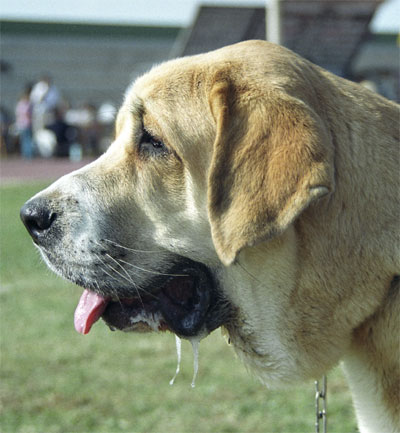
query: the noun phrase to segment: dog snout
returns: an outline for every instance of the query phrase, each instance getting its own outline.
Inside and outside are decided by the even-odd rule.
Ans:
[[[34,241],[39,243],[49,231],[57,217],[57,213],[52,210],[48,202],[42,199],[33,199],[24,204],[20,212],[21,219]]]

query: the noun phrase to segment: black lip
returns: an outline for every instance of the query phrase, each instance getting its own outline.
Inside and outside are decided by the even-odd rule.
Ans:
[[[105,311],[102,316],[102,318],[110,328],[111,330],[132,331],[145,331],[167,329],[166,324],[161,322],[158,328],[148,326],[147,321],[139,320],[135,323],[133,319],[143,316],[143,307],[139,306],[133,306],[125,305],[121,302],[109,302]],[[146,315],[150,317],[152,313],[151,313],[152,308],[155,314],[159,311],[157,307],[153,308],[146,302]],[[155,320],[153,320],[154,324]]]
[[[228,320],[230,316],[230,308],[228,303],[217,288],[214,278],[206,266],[196,262],[186,262],[171,269],[170,274],[182,276],[167,277],[159,286],[160,290],[151,297],[132,300],[127,303],[123,301],[119,302],[110,302],[102,317],[109,326],[120,330],[141,330],[140,325],[133,326],[137,318],[144,314],[148,317],[158,317],[160,330],[168,329],[181,337],[192,337],[202,334],[208,334]]]
[[[181,282],[174,279],[169,281],[166,285],[167,290],[165,289],[160,292],[159,299],[159,304],[160,310],[166,322],[177,335],[188,337],[198,335],[202,329],[212,300],[212,294],[214,291],[214,284],[210,274],[206,267],[197,265],[197,267],[183,268],[181,273],[190,275],[191,281],[190,296],[183,302],[178,302],[172,297],[168,296],[170,285],[175,283],[179,285]]]

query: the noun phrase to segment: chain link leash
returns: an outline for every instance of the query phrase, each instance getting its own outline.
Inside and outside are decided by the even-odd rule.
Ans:
[[[315,409],[316,411],[315,430],[316,433],[320,433],[321,431],[320,427],[322,422],[323,433],[327,433],[327,377],[323,375],[322,385],[322,389],[320,389],[319,381],[315,381],[315,388],[316,392],[315,397]],[[322,405],[322,411],[320,406]]]

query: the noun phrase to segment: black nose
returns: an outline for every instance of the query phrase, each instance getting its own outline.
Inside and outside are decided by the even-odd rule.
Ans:
[[[40,199],[33,199],[24,204],[20,211],[20,215],[23,222],[28,231],[34,240],[38,241],[46,235],[57,217],[57,214],[50,209],[49,205],[46,200]]]

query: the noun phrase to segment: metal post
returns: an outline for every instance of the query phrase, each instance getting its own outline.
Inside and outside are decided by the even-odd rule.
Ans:
[[[323,429],[323,433],[327,433],[327,379],[326,374],[323,378],[323,382],[322,389],[320,389],[320,385],[318,381],[315,381],[315,388],[316,392],[315,397],[315,409],[316,413],[315,426],[315,432],[320,433],[320,425],[322,419]],[[320,400],[322,400],[323,407],[321,411],[320,404]]]
[[[266,30],[267,40],[274,43],[278,44],[282,44],[281,31],[281,17],[280,4],[280,0],[267,0],[266,11],[267,18],[266,21]]]

